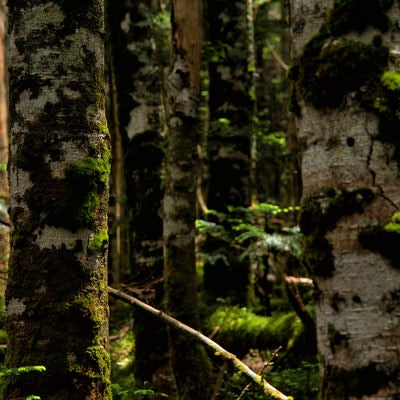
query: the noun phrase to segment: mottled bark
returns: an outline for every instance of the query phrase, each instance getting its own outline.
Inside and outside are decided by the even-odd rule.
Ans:
[[[8,147],[7,116],[7,98],[5,81],[6,77],[5,66],[5,45],[6,24],[7,16],[4,2],[0,0],[0,221],[0,295],[2,304],[4,305],[4,299],[6,283],[6,278],[9,256],[10,234],[9,219],[7,210],[9,205],[9,190],[7,169],[8,157]]]
[[[44,365],[47,371],[40,375],[33,373],[8,377],[2,399],[17,400],[33,394],[45,399],[109,399],[108,307],[106,266],[107,244],[108,177],[110,169],[110,157],[108,131],[104,109],[103,40],[104,34],[102,1],[94,0],[79,3],[67,1],[24,1],[12,0],[8,2],[10,20],[9,70],[10,100],[10,179],[12,231],[9,280],[6,292],[8,340],[6,364],[9,368],[27,365]]]
[[[251,67],[252,43],[248,29],[248,1],[210,0],[207,7],[208,33],[212,53],[214,56],[209,65],[209,123],[210,127],[207,140],[209,161],[209,175],[207,203],[208,208],[223,212],[227,212],[229,206],[244,207],[249,206],[251,201],[251,166],[252,120],[254,113],[254,104],[251,91],[253,87],[253,71]],[[238,251],[220,241],[210,238],[206,244],[206,252],[224,253],[229,265],[220,259],[213,265],[205,265],[204,274],[205,289],[213,296],[224,297],[230,296],[235,301],[246,302],[249,279],[248,265],[238,261]]]
[[[295,61],[291,72],[295,90],[292,100],[292,108],[297,114],[298,137],[302,148],[302,164],[303,194],[300,224],[305,237],[304,261],[314,276],[318,289],[318,296],[316,305],[318,346],[321,357],[322,384],[321,399],[372,399],[387,400],[397,398],[400,392],[400,302],[400,272],[397,251],[400,241],[399,141],[397,136],[400,126],[398,97],[400,76],[398,59],[400,10],[397,2],[370,1],[364,4],[357,1],[341,1],[291,0],[291,21]]]
[[[174,52],[173,68],[170,74],[168,90],[171,114],[170,113],[166,158],[164,209],[164,240],[166,305],[170,314],[197,330],[199,326],[199,314],[197,296],[198,287],[196,274],[194,241],[195,235],[196,177],[196,152],[198,121],[200,50],[202,39],[202,2],[198,0],[189,3],[184,0],[174,0],[172,13]],[[209,373],[204,351],[196,341],[178,332],[170,331],[170,344],[173,367],[180,399],[205,400],[209,398],[210,386],[207,377]]]
[[[250,51],[247,16],[248,12],[248,3],[243,1],[214,0],[208,2],[208,9],[209,39],[217,55],[217,61],[210,63],[209,111],[210,115],[210,131],[208,137],[210,164],[209,168],[210,178],[207,203],[209,208],[225,212],[228,206],[244,206],[250,203],[250,188],[249,184],[251,125],[253,113],[253,101],[249,90],[253,87],[253,72],[249,71]]]
[[[122,139],[126,196],[126,218],[129,222],[129,262],[130,276],[125,277],[134,287],[136,291],[142,292],[146,300],[159,307],[163,294],[163,253],[161,207],[162,195],[163,129],[161,114],[161,69],[157,62],[158,51],[156,47],[153,19],[152,0],[138,0],[130,2],[120,1],[110,2],[109,9],[113,62],[115,72],[118,108],[118,124]],[[135,360],[136,376],[139,380],[152,382],[157,369],[166,362],[167,337],[166,330],[162,324],[151,316],[146,315],[140,310],[135,310],[135,327],[136,347]]]

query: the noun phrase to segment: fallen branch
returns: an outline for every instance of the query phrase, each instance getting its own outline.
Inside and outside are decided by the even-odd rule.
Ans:
[[[274,58],[283,70],[288,71],[289,67],[283,60],[280,56],[270,44],[268,44],[269,49]]]
[[[261,387],[264,393],[276,399],[283,400],[293,400],[293,398],[285,395],[266,381],[263,377],[259,375],[251,369],[234,355],[209,338],[198,331],[186,325],[160,310],[156,309],[141,301],[118,290],[108,286],[108,292],[113,296],[131,305],[137,306],[147,311],[162,320],[170,326],[193,336],[195,339],[211,348],[217,356],[221,356],[225,359],[230,361],[237,370],[237,371],[245,374],[252,379],[252,381]]]
[[[311,332],[315,332],[316,327],[315,326],[315,322],[308,311],[304,304],[297,285],[299,279],[306,279],[308,278],[303,278],[285,277],[285,287],[289,302],[296,313],[306,328],[308,328]],[[304,282],[299,281],[303,284]]]
[[[314,286],[314,283],[312,279],[303,277],[285,276],[284,278],[285,282],[290,283],[296,284],[297,285],[310,286],[310,287]]]

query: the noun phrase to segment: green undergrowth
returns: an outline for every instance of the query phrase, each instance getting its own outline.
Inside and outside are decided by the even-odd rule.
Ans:
[[[163,393],[159,393],[151,387],[150,382],[145,382],[142,384],[137,384],[135,377],[134,355],[135,345],[133,330],[130,328],[128,332],[119,338],[110,341],[111,349],[112,381],[111,388],[112,390],[113,400],[140,400],[145,399],[149,400],[167,398],[168,396]],[[113,334],[117,335],[118,331],[113,331],[111,337],[112,338]]]
[[[276,387],[284,389],[286,393],[290,394],[296,400],[308,400],[317,399],[319,388],[319,371],[316,359],[309,361],[301,361],[296,367],[279,370],[272,370],[266,377],[269,383]]]
[[[110,335],[111,339],[110,341],[111,355],[111,375],[113,399],[116,400],[126,400],[129,393],[130,396],[135,386],[134,371],[134,348],[135,350],[134,338],[132,328],[127,333],[118,337],[119,332],[116,330],[112,331]],[[114,340],[113,337],[117,337]]]
[[[319,389],[318,370],[318,366],[316,360],[310,361],[300,361],[297,366],[281,370],[275,369],[273,363],[266,367],[263,374],[266,381],[281,391],[287,396],[291,396],[296,400],[313,400],[317,399]],[[224,383],[215,399],[222,400],[237,400],[249,381],[248,377],[235,373],[229,369],[224,372]],[[266,396],[256,385],[251,385],[246,393],[244,399],[253,400],[264,400],[273,398]],[[264,354],[268,361],[268,354]]]
[[[137,400],[146,399],[150,400],[164,398],[168,398],[167,394],[159,393],[150,388],[150,385],[146,382],[143,388],[135,388],[133,384],[133,386],[126,386],[116,383],[112,385],[113,400]]]
[[[208,329],[213,330],[217,327],[218,331],[215,337],[216,341],[226,348],[238,355],[246,354],[250,348],[268,348],[273,349],[281,346],[286,350],[292,347],[303,331],[303,325],[296,313],[292,311],[274,315],[270,317],[260,316],[255,314],[246,307],[223,306],[216,309],[213,314],[209,317],[208,324]]]
[[[110,341],[111,363],[111,385],[113,400],[140,400],[144,399],[149,400],[161,399],[166,397],[163,393],[159,393],[147,382],[140,384],[136,381],[135,374],[135,339],[132,325],[136,322],[132,320],[133,312],[132,307],[122,303],[112,304],[111,306],[110,323]]]

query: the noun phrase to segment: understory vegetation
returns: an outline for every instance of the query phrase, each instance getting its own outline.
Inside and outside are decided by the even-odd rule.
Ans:
[[[228,205],[224,211],[199,206],[197,212],[195,245],[201,332],[233,354],[280,391],[299,400],[315,400],[319,390],[313,299],[314,291],[313,283],[302,263],[303,237],[298,226],[300,187],[295,133],[290,131],[291,118],[287,110],[289,82],[287,75],[288,41],[287,11],[282,0],[254,0],[252,7],[241,16],[252,25],[246,34],[252,37],[248,57],[244,62],[245,77],[232,85],[246,87],[246,107],[239,103],[246,118],[238,122],[236,113],[212,117],[211,87],[217,83],[211,79],[210,67],[220,64],[215,70],[230,70],[223,63],[233,62],[241,51],[219,39],[205,42],[202,55],[201,117],[198,147],[201,169],[197,190],[207,199],[210,182],[210,150],[206,147],[213,140],[234,144],[232,154],[245,143],[246,151],[237,159],[230,160],[233,174],[242,169],[235,164],[246,156],[248,175],[244,180],[253,181],[254,187],[242,187],[241,178],[226,187],[222,197],[230,195],[230,190],[239,197],[245,192],[251,192],[244,205]],[[125,192],[112,187],[109,215],[109,230],[97,228],[87,247],[88,256],[106,251],[109,243],[109,283],[135,296],[164,310],[166,299],[162,300],[165,287],[161,258],[150,246],[162,241],[157,236],[152,244],[134,254],[133,241],[150,243],[154,238],[137,232],[159,228],[163,221],[142,206],[147,202],[157,209],[164,183],[160,176],[152,182],[147,177],[166,174],[152,165],[158,156],[163,164],[164,137],[158,141],[159,130],[165,131],[163,120],[154,132],[147,131],[145,140],[136,132],[122,139],[125,154],[116,156],[114,145],[112,158],[124,158],[125,166],[119,166]],[[137,341],[136,328],[142,321],[132,306],[110,297],[109,333],[111,362],[111,387],[113,400],[178,399],[169,354],[159,354],[160,360],[157,370],[152,382],[139,380],[135,357]],[[62,226],[74,232],[80,226],[93,227],[92,213],[99,204],[98,195],[107,184],[111,171],[111,185],[117,185],[108,149],[98,149],[82,162],[71,162],[66,169],[67,187],[59,222],[54,223],[53,210],[46,209],[47,199],[43,199],[43,204],[33,197],[29,201],[39,217],[46,211],[50,214],[49,225]],[[118,119],[129,106],[128,115],[133,116],[137,101],[141,112],[148,107],[130,92],[126,102],[117,99],[123,93],[113,93],[124,76],[113,76],[115,65],[139,82],[133,71],[138,63],[138,70],[151,61],[149,47],[156,46],[154,71],[159,68],[164,76],[169,66],[171,39],[170,1],[160,1],[161,7],[150,19],[154,25],[154,37],[138,57],[135,52],[141,46],[137,43],[127,45],[131,59],[116,62],[110,69],[110,100],[108,122],[114,142],[128,121]],[[267,397],[250,379],[212,351],[206,348],[213,380],[211,400],[261,400]],[[10,374],[38,374],[46,371],[42,366],[23,366],[7,370],[4,365],[7,339],[5,329],[5,306],[3,302],[0,313],[0,394],[3,377]],[[219,295],[208,288],[207,271],[224,266],[223,279],[228,282],[240,276],[245,278],[237,285],[245,288],[243,293],[225,292]],[[139,257],[157,268],[153,271],[138,271]],[[126,31],[137,23],[126,17],[119,27]],[[120,261],[114,253],[117,236],[122,238]],[[398,89],[391,76],[386,76],[387,91]],[[0,204],[0,220],[7,220],[7,207]],[[225,89],[214,87],[213,96],[217,98]],[[158,84],[147,82],[153,91],[159,90]],[[138,24],[143,33],[149,20]],[[34,393],[25,400],[42,400]],[[132,215],[141,211],[143,215],[133,221]],[[140,115],[137,124],[141,125],[146,116]],[[239,266],[245,270],[245,275],[236,272]],[[215,278],[214,289],[223,283]],[[104,125],[100,131],[104,135],[109,129]],[[164,119],[154,113],[150,119]],[[239,2],[237,8],[244,8],[245,2]],[[32,150],[26,145],[27,158]],[[106,2],[111,11],[114,2]],[[159,113],[169,113],[168,107]],[[118,279],[112,274],[118,269]],[[147,80],[150,67],[144,74]]]
[[[235,209],[226,214],[209,211],[216,222],[198,220],[197,254],[198,260],[199,291],[201,299],[202,332],[237,356],[255,371],[263,375],[268,382],[298,400],[316,399],[319,388],[315,336],[312,323],[304,324],[304,315],[313,321],[313,284],[307,277],[307,271],[302,270],[298,261],[301,255],[301,236],[295,224],[297,207],[282,208],[275,204],[264,203],[254,207]],[[202,248],[206,235],[215,235],[241,250],[241,256],[251,261],[249,300],[247,305],[236,304],[229,298],[217,298],[212,304],[202,290],[202,267],[205,260],[218,260],[223,254],[208,254],[203,252]],[[135,340],[133,332],[133,310],[130,306],[116,302],[111,304],[111,343],[113,395],[116,400],[161,399],[168,396],[161,391],[155,391],[151,382],[138,385],[134,377],[134,366]],[[265,394],[249,382],[249,378],[238,373],[227,363],[210,353],[215,375],[214,399],[265,399]],[[158,385],[168,387],[173,381],[171,368],[165,368],[160,375]],[[296,310],[301,310],[300,316]]]

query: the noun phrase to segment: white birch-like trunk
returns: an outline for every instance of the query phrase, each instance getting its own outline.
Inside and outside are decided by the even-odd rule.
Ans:
[[[397,141],[386,138],[399,133],[388,129],[382,133],[382,118],[376,102],[384,100],[380,87],[380,75],[374,80],[372,69],[365,81],[344,91],[339,103],[333,106],[317,103],[326,94],[328,104],[335,95],[332,88],[324,94],[323,63],[336,62],[336,70],[346,72],[356,81],[361,62],[354,57],[355,70],[343,66],[346,61],[321,57],[314,76],[306,76],[302,69],[306,62],[305,47],[312,39],[315,46],[321,26],[330,31],[322,40],[321,53],[334,55],[335,46],[353,43],[365,45],[359,55],[360,59],[369,51],[387,50],[389,54],[386,65],[377,57],[375,64],[382,68],[381,75],[387,70],[398,71],[397,56],[400,49],[400,34],[396,27],[400,20],[400,11],[397,3],[390,8],[369,2],[364,7],[376,7],[376,19],[362,21],[366,14],[356,13],[357,30],[348,21],[349,27],[334,28],[330,15],[340,15],[338,2],[311,0],[291,0],[291,26],[293,41],[294,68],[301,68],[294,77],[297,96],[297,125],[299,142],[302,149],[303,212],[300,223],[306,237],[304,258],[314,276],[318,289],[316,305],[318,348],[321,358],[322,386],[321,399],[374,399],[387,400],[397,398],[400,392],[400,268],[391,255],[395,250],[384,249],[386,236],[396,244],[396,233],[385,233],[399,227],[396,217],[400,204],[399,158],[396,152]],[[305,79],[316,81],[321,92],[310,98],[304,88]],[[388,29],[373,25],[386,14],[391,22]],[[376,95],[369,109],[362,100],[367,90]],[[348,14],[342,14],[341,24],[352,11],[352,1],[346,4]],[[339,85],[346,85],[345,78],[334,81]],[[392,218],[391,228],[387,228]]]
[[[7,127],[7,97],[5,79],[6,81],[5,60],[5,46],[6,26],[7,16],[5,2],[1,0],[0,5],[0,208],[1,206],[0,215],[1,222],[0,231],[0,281],[0,296],[4,300],[6,281],[6,277],[8,265],[10,241],[9,239],[10,233],[10,229],[8,225],[8,215],[7,211],[9,204],[9,189],[7,169],[8,157],[8,144],[9,146]]]
[[[107,209],[108,205],[109,141],[104,106],[104,19],[103,2],[92,0],[83,3],[43,1],[29,2],[14,0],[8,2],[10,21],[9,55],[10,166],[11,214],[13,226],[11,241],[11,258],[6,297],[8,338],[6,365],[12,367],[31,365],[44,365],[47,371],[42,374],[11,375],[7,380],[3,399],[19,399],[34,395],[43,398],[99,400],[110,398],[109,379],[107,276],[106,266],[107,250]]]

